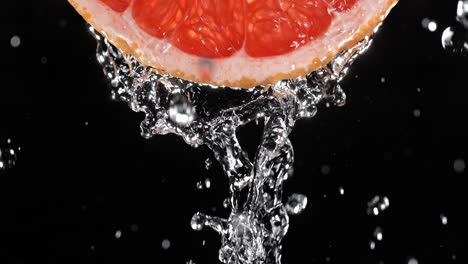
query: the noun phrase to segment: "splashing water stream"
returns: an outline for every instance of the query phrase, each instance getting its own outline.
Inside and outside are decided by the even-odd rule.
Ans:
[[[287,179],[292,167],[294,158],[293,148],[288,137],[296,120],[305,117],[311,117],[316,114],[318,102],[327,102],[339,106],[344,105],[346,97],[339,84],[346,73],[348,67],[358,55],[365,51],[371,43],[371,38],[364,39],[353,48],[342,52],[333,60],[321,69],[301,78],[280,81],[274,85],[249,89],[218,87],[186,81],[160,72],[153,68],[142,65],[133,57],[118,50],[92,28],[89,29],[98,42],[97,51],[97,59],[112,87],[112,95],[114,99],[126,102],[133,111],[146,113],[141,125],[141,133],[144,138],[171,133],[179,135],[190,145],[196,147],[204,144],[210,148],[229,180],[229,197],[223,205],[231,210],[230,216],[226,219],[196,212],[191,220],[191,227],[196,231],[208,226],[221,235],[222,244],[219,253],[219,260],[225,263],[281,263],[281,241],[288,231],[290,214],[300,213],[306,206],[307,199],[304,195],[293,194],[287,203],[283,203],[283,181]],[[236,132],[239,127],[252,121],[263,122],[264,126],[263,135],[254,160],[249,159],[247,153],[243,151],[236,136]]]

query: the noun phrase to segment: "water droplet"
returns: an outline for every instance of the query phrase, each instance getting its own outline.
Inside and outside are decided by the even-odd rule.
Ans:
[[[435,32],[436,31],[438,27],[437,22],[428,18],[424,18],[421,23],[422,27],[427,30],[431,32]]]
[[[196,113],[193,106],[184,95],[179,91],[177,90],[171,94],[171,98],[169,104],[169,109],[168,111],[169,117],[177,126],[181,127],[185,127],[189,125],[194,121]]]
[[[420,93],[421,92],[421,88],[417,87],[419,88],[416,88],[417,92]]]
[[[460,158],[461,159],[456,159],[453,164],[454,171],[458,174],[462,174],[464,172],[465,168],[465,162],[464,160]]]
[[[198,213],[194,214],[191,220],[191,228],[194,230],[198,231],[202,230],[205,223],[205,216],[197,212]]]
[[[443,225],[447,225],[448,221],[448,218],[443,214],[440,215],[441,222]]]
[[[367,204],[367,214],[369,215],[373,215],[377,216],[378,215],[384,211],[389,207],[390,203],[388,198],[384,196],[381,196],[377,195],[370,201]]]
[[[205,166],[206,170],[209,170],[211,168],[212,164],[212,160],[209,158],[208,157],[205,161]]]
[[[344,188],[342,187],[340,187],[339,190],[340,195],[344,195]]]
[[[225,198],[223,201],[223,206],[224,208],[228,208],[230,204],[230,199],[229,198]]]
[[[455,26],[448,27],[443,31],[442,38],[442,45],[445,50],[452,53],[456,55],[468,55],[468,30],[459,25],[453,25]]]
[[[60,28],[64,29],[67,25],[67,20],[63,18],[61,18],[60,20],[59,18],[58,24]]]
[[[293,215],[301,213],[306,207],[307,205],[307,198],[305,195],[301,194],[297,194],[295,193],[290,196],[286,204],[286,209],[289,214],[293,214]]]
[[[382,82],[380,83],[385,83],[386,82],[386,78],[385,77],[381,77],[380,81]]]
[[[324,175],[326,175],[330,174],[331,169],[329,165],[322,165],[321,169],[321,173]]]
[[[130,230],[133,232],[137,232],[139,230],[139,226],[137,224],[133,224],[130,226]]]
[[[198,181],[196,184],[197,189],[202,190],[204,185],[203,186],[203,182],[202,181]]]
[[[115,238],[117,239],[121,238],[122,234],[122,231],[121,230],[117,230],[115,233]]]
[[[164,239],[161,244],[162,248],[162,249],[167,250],[170,248],[171,244],[171,243],[168,239]]]
[[[206,180],[205,178],[205,188],[209,189],[211,186],[211,181],[208,177]]]
[[[374,250],[376,246],[376,243],[375,242],[371,240],[369,243],[369,246],[371,250]]]
[[[382,241],[383,237],[383,231],[381,227],[376,227],[376,229],[375,229],[373,234],[374,236],[377,240],[378,241]]]
[[[40,59],[41,64],[47,64],[48,60],[49,59],[45,56],[42,56]]]
[[[408,259],[408,264],[418,264],[418,260],[416,258],[412,257]]]
[[[414,117],[419,118],[421,115],[421,110],[417,109],[414,109],[413,112]]]
[[[7,143],[4,147],[0,145],[0,171],[12,168],[16,165],[17,157],[17,153],[20,149],[18,147],[16,151],[12,145],[11,147],[11,139],[7,139]]]
[[[91,245],[90,248],[90,250],[94,251],[95,249],[95,245]]]
[[[197,264],[192,260],[191,259],[187,261],[186,264]]]
[[[89,122],[87,121],[85,121],[85,126],[88,126],[89,124]]]
[[[11,47],[16,48],[20,46],[21,42],[21,40],[19,36],[15,35],[11,37],[10,42]]]
[[[468,29],[468,0],[460,0],[458,1],[457,10],[457,14],[456,18],[458,22],[460,22],[464,27]]]

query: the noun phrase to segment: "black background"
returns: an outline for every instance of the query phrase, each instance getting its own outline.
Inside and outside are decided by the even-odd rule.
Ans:
[[[227,183],[217,164],[210,170],[204,169],[204,160],[212,155],[206,148],[192,149],[175,135],[159,136],[147,141],[140,136],[139,123],[143,118],[142,114],[132,112],[125,104],[110,100],[110,90],[94,57],[95,43],[81,18],[65,0],[45,1],[7,1],[3,3],[1,28],[2,66],[0,88],[0,146],[4,146],[9,137],[15,147],[20,147],[16,167],[0,172],[0,263],[184,263],[191,259],[198,263],[216,263],[220,237],[212,230],[192,231],[188,223],[196,210],[225,217],[228,213],[221,205],[227,191]],[[456,174],[453,168],[455,159],[467,159],[467,121],[466,114],[468,58],[450,55],[442,50],[440,37],[444,28],[455,23],[456,0],[402,0],[387,19],[370,50],[357,61],[343,84],[349,98],[345,107],[321,108],[316,118],[298,122],[291,136],[296,155],[295,174],[285,185],[286,194],[296,192],[308,195],[310,205],[302,215],[291,217],[290,231],[284,241],[283,263],[407,263],[412,256],[420,263],[468,263],[467,174]],[[390,208],[378,217],[366,215],[367,202],[376,194],[390,198]],[[260,133],[254,125],[239,131],[240,142],[251,151]],[[372,252],[369,248],[369,241],[376,226],[383,228],[383,239]],[[431,32],[421,26],[421,21],[427,17],[438,22],[437,32]],[[212,188],[199,191],[196,182],[211,177]],[[10,47],[10,38],[19,35],[22,43],[18,48]],[[162,249],[161,244],[165,238],[172,244],[168,250]],[[440,214],[448,216],[448,225],[441,225]],[[325,176],[321,169],[325,164],[331,172]],[[413,115],[415,108],[421,111],[420,118]],[[345,189],[344,197],[339,194],[340,185]],[[121,230],[122,236],[116,240],[116,230]]]

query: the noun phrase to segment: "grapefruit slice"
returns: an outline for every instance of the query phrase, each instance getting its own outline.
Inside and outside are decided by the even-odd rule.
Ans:
[[[225,86],[249,88],[254,86],[272,84],[279,80],[293,78],[310,73],[327,63],[340,52],[351,47],[374,31],[398,0],[68,0],[86,21],[102,34],[116,47],[134,56],[142,63],[165,73],[192,81],[220,86]]]

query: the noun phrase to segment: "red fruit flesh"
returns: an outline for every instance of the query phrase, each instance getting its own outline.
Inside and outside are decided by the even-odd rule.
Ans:
[[[342,12],[351,8],[360,0],[213,0],[100,0],[117,12],[123,12],[132,4],[132,16],[139,27],[147,33],[159,39],[168,39],[177,48],[191,55],[208,58],[222,58],[229,57],[244,47],[246,53],[251,57],[265,57],[286,54],[322,36],[327,30],[333,18],[333,11]]]

